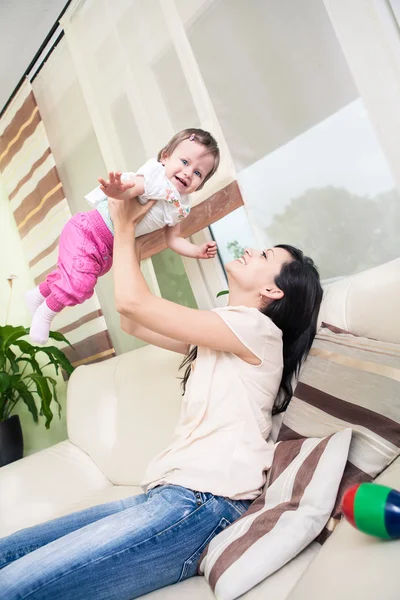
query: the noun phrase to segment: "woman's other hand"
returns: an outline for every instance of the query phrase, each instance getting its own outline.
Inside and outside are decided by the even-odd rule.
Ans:
[[[147,213],[154,205],[155,201],[149,201],[143,206],[136,198],[132,198],[123,200],[117,200],[109,198],[108,203],[111,218],[115,226],[122,226],[127,225],[131,227],[139,223]]]

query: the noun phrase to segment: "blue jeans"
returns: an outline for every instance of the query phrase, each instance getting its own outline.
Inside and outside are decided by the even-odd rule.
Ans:
[[[94,507],[22,530],[0,540],[0,600],[90,600],[131,600],[157,589],[194,576],[201,553],[212,538],[242,515],[250,505],[250,501],[235,501],[208,493],[196,492],[179,486],[163,485],[140,495]]]

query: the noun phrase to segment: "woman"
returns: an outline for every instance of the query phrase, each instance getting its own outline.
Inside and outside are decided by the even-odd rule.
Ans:
[[[131,232],[152,204],[110,200],[110,209],[115,227],[114,260],[115,297],[125,330],[145,341],[185,355],[184,397],[181,418],[170,446],[149,465],[143,484],[145,494],[81,511],[16,533],[0,541],[0,598],[4,600],[24,599],[41,600],[88,599],[129,600],[196,574],[197,561],[207,544],[218,532],[241,516],[260,492],[272,461],[273,445],[266,441],[271,430],[271,415],[286,408],[292,393],[291,382],[308,352],[314,336],[322,292],[317,271],[312,261],[291,246],[278,246],[264,251],[246,250],[243,257],[227,265],[230,293],[228,307],[211,311],[201,311],[184,307],[152,295],[141,273]]]

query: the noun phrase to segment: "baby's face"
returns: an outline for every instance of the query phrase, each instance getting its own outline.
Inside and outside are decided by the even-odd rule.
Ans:
[[[214,165],[214,156],[206,151],[205,147],[197,142],[187,139],[180,143],[174,150],[170,156],[162,157],[162,162],[165,166],[165,171],[167,177],[181,194],[189,194],[195,192],[212,169]]]

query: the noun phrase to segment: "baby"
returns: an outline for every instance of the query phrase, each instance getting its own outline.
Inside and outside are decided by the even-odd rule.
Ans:
[[[53,318],[65,307],[82,303],[93,295],[98,278],[110,270],[112,263],[114,227],[109,212],[107,198],[128,199],[137,197],[142,204],[150,200],[158,200],[136,227],[137,237],[164,227],[167,246],[182,256],[205,259],[214,258],[218,250],[214,241],[197,246],[181,237],[180,223],[190,212],[190,194],[202,188],[217,170],[219,162],[219,149],[216,141],[211,134],[201,129],[187,129],[176,134],[160,152],[157,157],[149,160],[134,174],[109,173],[109,181],[99,178],[100,186],[85,197],[95,208],[85,213],[78,213],[67,222],[61,233],[57,266],[39,286],[27,293],[26,300],[33,317],[30,332],[31,340],[42,345],[47,342]]]

